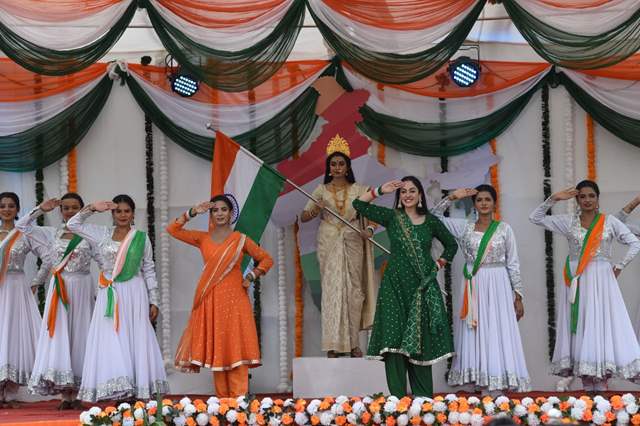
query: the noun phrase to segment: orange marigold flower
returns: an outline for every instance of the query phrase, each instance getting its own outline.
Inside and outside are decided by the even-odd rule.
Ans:
[[[144,420],[142,419],[137,419],[136,421],[135,419],[134,425],[137,426],[142,426],[144,424]]]
[[[239,424],[243,424],[247,423],[247,417],[246,413],[242,412],[238,412],[236,417],[237,421]]]
[[[261,414],[257,414],[256,419],[257,424],[262,425],[266,424],[264,416]]]
[[[282,417],[282,424],[287,425],[289,425],[293,423],[293,418],[288,414],[284,414]]]
[[[434,399],[436,401],[440,401],[438,402],[444,401],[444,397],[440,396],[436,396]]]
[[[305,410],[307,402],[305,401],[307,400],[300,399],[298,400],[297,400],[294,407],[296,412],[302,412]]]
[[[145,406],[144,402],[138,401],[134,404],[134,408],[144,408]]]
[[[213,426],[219,426],[220,423],[217,417],[213,416],[211,416],[209,420],[209,424]]]
[[[537,404],[544,404],[542,403],[546,402],[546,398],[544,397],[538,397],[534,399]]]
[[[114,422],[113,421],[112,426],[121,426],[121,423],[119,422]]]
[[[584,411],[582,420],[586,421],[590,421],[593,419],[592,412],[593,411],[589,410],[590,409]]]
[[[124,419],[125,418],[132,417],[132,414],[130,410],[126,410],[123,414]]]
[[[505,402],[505,403],[500,404],[499,408],[503,411],[509,411],[510,407],[509,403]]]
[[[225,415],[229,410],[229,406],[225,403],[221,403],[219,407],[219,412],[221,415]]]
[[[616,415],[612,412],[611,411],[607,411],[605,414],[605,417],[608,422],[611,422],[616,419]]]
[[[483,414],[481,409],[478,407],[477,407],[473,409],[472,414],[481,415]]]
[[[562,411],[566,411],[569,407],[570,409],[570,403],[566,401],[561,401],[559,405],[559,409]]]
[[[207,406],[205,403],[201,402],[197,404],[194,404],[198,412],[206,412],[207,410]]]
[[[364,412],[361,417],[361,422],[364,424],[368,424],[371,420],[372,415],[368,412]]]
[[[528,408],[528,413],[532,414],[537,413],[540,409],[540,407],[536,404],[530,404]]]
[[[237,400],[232,398],[229,398],[227,402],[227,405],[231,408],[237,408],[238,404],[237,405]]]
[[[490,396],[485,396],[482,400],[483,404],[488,404],[492,402],[493,402],[493,398]]]
[[[314,425],[314,426],[319,424],[320,422],[320,420],[318,416],[314,415],[312,415],[310,421],[311,419],[311,424]]]
[[[324,401],[323,400],[319,406],[319,409],[324,411],[329,409],[331,405],[332,404],[325,400]]]
[[[437,421],[440,423],[445,423],[446,420],[447,422],[447,417],[446,415],[442,413],[438,413],[436,417]]]
[[[617,411],[623,409],[624,407],[624,402],[621,400],[613,401],[612,399],[611,403],[611,407],[615,410]]]
[[[548,423],[549,419],[549,418],[547,414],[544,414],[540,416],[540,419],[543,424],[544,424]]]
[[[401,398],[399,402],[404,404],[407,405],[411,405],[413,401],[412,398],[408,397],[404,396],[406,397]]]
[[[385,421],[386,426],[395,426],[396,424],[396,419],[392,416],[388,416]]]
[[[189,426],[196,426],[196,422],[195,421],[192,417],[188,417],[186,420],[186,425]]]
[[[346,417],[342,415],[336,417],[335,420],[336,425],[340,426],[344,426],[346,423]]]
[[[108,414],[112,414],[110,413],[114,412],[118,410],[116,408],[112,406],[107,406],[109,407],[106,407],[104,411]]]
[[[260,407],[260,402],[256,399],[254,399],[250,404],[250,412],[252,413],[256,413],[259,411]]]
[[[370,404],[369,409],[374,413],[379,412],[381,408],[380,404],[376,402],[374,402]]]
[[[409,406],[401,401],[396,405],[396,411],[400,412],[398,413],[403,413],[407,411],[409,407],[407,407]]]
[[[414,426],[420,426],[422,422],[422,421],[421,417],[417,416],[414,416],[410,419],[410,423]]]
[[[282,406],[284,403],[285,402],[281,399],[276,399],[275,401],[274,399],[274,404],[280,406]]]
[[[173,402],[169,399],[163,399],[162,402],[163,405],[166,406],[172,406],[173,404]]]
[[[271,411],[276,414],[278,414],[282,412],[282,408],[279,406],[275,405],[271,407]]]
[[[465,401],[459,403],[458,409],[457,411],[461,413],[469,411],[470,408],[468,403]]]
[[[155,415],[157,412],[157,407],[155,406],[151,407],[147,410],[147,412],[150,416],[151,415]]]
[[[451,402],[448,406],[448,410],[451,411],[457,411],[458,407],[458,403],[454,401],[455,402]]]
[[[631,417],[631,423],[634,425],[640,425],[640,414],[636,414]]]
[[[426,412],[428,412],[432,411],[432,407],[433,408],[431,403],[424,403],[422,406],[422,410]]]
[[[349,413],[353,412],[352,411],[352,408],[348,401],[342,404],[342,409],[343,407],[344,412]]]
[[[183,409],[183,405],[180,403],[176,403],[174,406],[175,409],[177,410],[181,410]]]

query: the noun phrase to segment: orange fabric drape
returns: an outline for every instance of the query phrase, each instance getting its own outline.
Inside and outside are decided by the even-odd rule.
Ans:
[[[287,0],[237,0],[233,1],[227,0],[159,0],[159,3],[178,16],[191,23],[202,27],[211,28],[225,28],[248,23],[258,20],[269,14],[275,8],[281,5]]]
[[[640,54],[636,54],[619,63],[608,67],[591,70],[580,70],[581,73],[597,77],[602,77],[614,79],[629,80],[636,81],[640,80]]]
[[[494,219],[499,221],[501,217],[500,202],[501,199],[500,194],[500,184],[499,177],[498,162],[496,164],[490,167],[491,184],[494,188],[498,195],[498,199],[495,206]],[[493,154],[496,155],[497,151],[496,140],[495,138],[490,140],[490,146]]]
[[[466,88],[462,88],[454,84],[447,84],[443,91],[442,79],[450,79],[447,69],[448,65],[443,66],[439,71],[423,79],[412,83],[400,85],[379,85],[378,89],[382,90],[385,86],[422,96],[440,98],[454,98],[479,96],[507,88],[540,74],[551,67],[548,63],[489,61],[481,61],[481,73],[480,78],[474,86]],[[346,62],[341,62],[343,66],[355,72]]]
[[[587,138],[587,163],[588,179],[593,181],[597,181],[596,160],[596,151],[594,129],[594,123],[593,119],[591,115],[587,114],[586,116]]]
[[[316,74],[330,63],[326,60],[306,60],[304,61],[293,61],[287,62],[268,80],[253,89],[256,104],[288,91]],[[189,99],[205,103],[211,103],[211,99],[216,99],[219,105],[246,105],[249,95],[248,91],[229,93],[212,88],[201,82],[198,92]],[[128,69],[143,78],[150,83],[166,91],[171,92],[171,84],[166,75],[165,67],[145,66],[137,64],[129,64]]]
[[[571,9],[582,9],[598,7],[611,2],[613,0],[540,0],[540,2],[553,7]]]
[[[325,4],[335,11],[352,20],[375,27],[401,31],[425,29],[439,25],[453,19],[474,5],[475,0],[432,0],[428,1],[420,0],[387,0],[383,1],[375,0],[322,0]]]
[[[74,89],[82,85],[99,78],[106,73],[107,63],[96,63],[81,71],[67,76],[39,76],[35,78],[36,74],[21,67],[8,58],[0,58],[0,102],[16,102],[40,99]]]
[[[377,159],[380,164],[385,165],[386,165],[386,146],[384,145],[382,140],[378,142],[377,149]]]
[[[2,0],[1,5],[2,9],[13,15],[32,20],[44,22],[66,22],[83,18],[97,13],[109,7],[124,1],[123,0],[37,0]]]

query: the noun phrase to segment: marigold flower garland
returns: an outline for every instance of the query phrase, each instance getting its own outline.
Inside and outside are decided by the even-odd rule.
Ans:
[[[68,174],[68,192],[78,192],[78,185],[77,162],[77,153],[76,146],[70,150],[67,156]]]
[[[173,366],[171,338],[171,299],[170,276],[170,238],[167,232],[161,232],[159,236],[158,269],[159,283],[161,303],[160,309],[161,315],[161,344],[163,358],[166,366]],[[158,139],[158,175],[159,183],[158,187],[159,209],[160,229],[166,229],[169,223],[169,199],[167,135],[164,135]]]
[[[462,425],[481,426],[498,417],[510,418],[517,424],[533,425],[589,423],[599,425],[627,424],[640,425],[639,401],[634,395],[627,393],[622,395],[615,395],[608,399],[601,396],[558,397],[554,396],[516,399],[500,396],[495,399],[489,396],[483,398],[458,396],[454,394],[432,398],[420,397],[350,397],[342,396],[308,400],[302,399],[249,399],[245,397],[225,398],[210,397],[206,402],[201,399],[192,400],[186,397],[177,402],[169,400],[129,403],[104,408],[94,407],[80,414],[80,424],[90,426],[104,425],[125,426],[135,426],[163,424],[182,426],[259,425],[337,426],[356,425],[414,426],[425,425]]]
[[[499,172],[498,167],[498,162],[490,167],[490,171],[491,183],[495,190],[498,195],[497,200],[495,207],[494,218],[499,221],[501,217],[500,204],[501,200],[500,191]],[[490,140],[490,146],[493,154],[496,155],[497,153],[496,138]]]
[[[586,115],[587,139],[587,175],[589,180],[595,181],[597,180],[596,165],[596,151],[594,131],[594,122],[592,116],[589,114]]]
[[[60,159],[59,164],[59,192],[60,196],[64,195],[65,193],[69,192],[69,156],[65,155]]]
[[[303,274],[301,262],[301,258],[299,240],[299,225],[297,221],[294,225],[294,233],[295,249],[294,258],[296,278],[295,281],[295,336],[294,357],[302,357],[303,353],[303,344],[304,308],[303,285]]]
[[[277,388],[279,392],[287,392],[290,390],[289,379],[288,345],[287,332],[287,291],[285,247],[285,228],[278,228],[277,235],[278,269],[278,314],[279,336],[279,374],[280,380]]]
[[[569,187],[575,185],[576,180],[575,173],[575,163],[574,140],[574,114],[575,104],[573,98],[570,96],[566,96],[566,105],[564,121],[565,121],[565,183],[564,187]],[[572,199],[566,203],[567,214],[573,214],[575,210],[575,201]]]

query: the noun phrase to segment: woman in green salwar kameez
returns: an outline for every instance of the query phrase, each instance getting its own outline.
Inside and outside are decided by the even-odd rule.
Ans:
[[[457,250],[457,245],[454,238],[437,218],[428,212],[423,188],[419,180],[411,175],[399,181],[391,181],[362,195],[352,203],[354,208],[363,216],[385,227],[391,242],[391,256],[383,276],[378,296],[374,322],[366,357],[384,360],[388,387],[392,395],[399,397],[406,396],[407,372],[413,394],[421,396],[432,396],[433,390],[431,365],[453,356],[452,335],[440,289],[436,279],[437,270],[452,260]],[[396,191],[394,209],[384,208],[370,203],[375,197]],[[435,263],[430,254],[433,237],[437,239],[444,245],[444,252]]]

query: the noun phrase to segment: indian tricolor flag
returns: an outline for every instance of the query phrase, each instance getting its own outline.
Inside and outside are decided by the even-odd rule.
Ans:
[[[240,211],[239,217],[234,230],[244,233],[255,241],[259,242],[280,193],[284,186],[285,178],[272,168],[224,134],[217,130],[216,135],[212,168],[212,175],[211,192],[212,196],[227,193],[232,194],[237,200]]]

